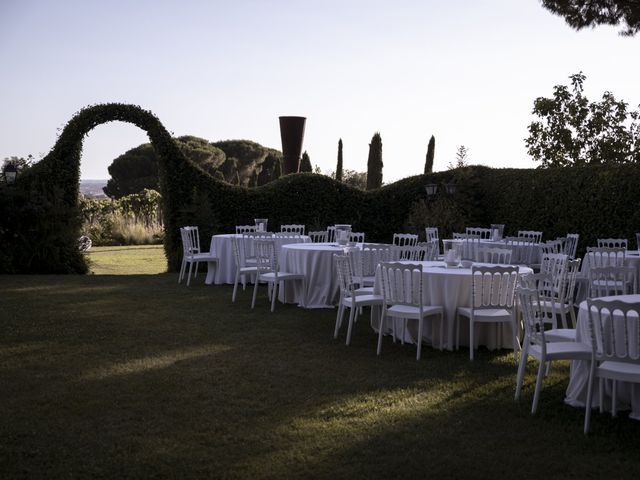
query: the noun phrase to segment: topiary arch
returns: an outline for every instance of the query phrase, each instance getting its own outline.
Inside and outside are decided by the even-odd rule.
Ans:
[[[134,124],[145,131],[159,158],[160,187],[163,195],[165,231],[176,232],[181,212],[172,207],[185,204],[185,200],[192,198],[192,188],[179,181],[173,180],[194,175],[207,176],[209,182],[217,182],[184,157],[171,136],[156,116],[138,106],[113,103],[90,106],[79,111],[64,128],[50,153],[33,167],[25,172],[14,186],[5,187],[1,200],[0,209],[3,219],[3,225],[0,230],[0,272],[49,273],[86,273],[87,266],[83,255],[78,251],[77,244],[81,226],[77,208],[79,189],[80,160],[84,136],[98,125],[114,121],[120,121]],[[178,234],[165,236],[165,250],[172,266],[173,253],[180,250]],[[192,175],[185,175],[185,171],[189,171]]]

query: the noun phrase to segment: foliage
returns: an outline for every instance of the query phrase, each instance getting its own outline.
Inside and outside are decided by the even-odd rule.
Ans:
[[[570,76],[572,87],[572,91],[565,85],[555,85],[553,98],[540,97],[535,100],[533,111],[542,120],[532,122],[529,127],[529,136],[525,141],[530,155],[544,167],[573,166],[604,163],[638,163],[640,159],[640,111],[628,111],[626,102],[616,100],[611,92],[604,92],[601,102],[590,102],[583,93],[583,83],[586,78],[581,72]]]
[[[299,170],[300,173],[311,173],[313,172],[313,168],[308,154],[305,150],[302,155]]]
[[[382,153],[382,143],[380,133],[376,132],[372,138],[369,148],[369,153],[367,167],[367,190],[371,190],[379,188],[382,186],[382,172],[383,168]]]
[[[151,144],[145,143],[128,151],[116,158],[108,168],[111,177],[103,190],[107,196],[118,199],[123,196],[140,192],[144,189],[158,190],[159,186],[158,167],[158,158]],[[204,139],[192,136],[183,136],[175,139],[178,146],[183,154],[207,173],[214,175],[217,170],[226,160],[225,152],[214,146]]]
[[[449,162],[448,167],[449,170],[456,169],[464,168],[468,166],[468,159],[467,161],[468,154],[468,150],[463,144],[457,149],[456,154],[455,163]]]
[[[433,169],[434,160],[435,152],[435,137],[432,135],[428,143],[428,147],[426,155],[424,174],[432,173]]]
[[[341,182],[343,181],[343,143],[340,137],[338,144],[337,164],[335,173],[335,177],[336,181]]]
[[[28,155],[27,158],[14,156],[4,158],[0,170],[2,173],[8,165],[12,165],[16,167],[16,170],[19,175],[24,171],[33,165],[34,159],[32,155]]]
[[[426,226],[438,226],[441,238],[451,238],[453,233],[463,231],[468,224],[468,220],[464,212],[453,198],[443,195],[439,195],[434,199],[421,199],[415,202],[412,206],[408,216],[404,231],[408,233],[414,233],[424,237],[425,233]]]
[[[634,36],[640,29],[640,4],[634,0],[542,0],[542,6],[555,14],[562,16],[571,27],[577,30],[587,27],[594,27],[598,25],[624,25],[619,35],[628,36]]]

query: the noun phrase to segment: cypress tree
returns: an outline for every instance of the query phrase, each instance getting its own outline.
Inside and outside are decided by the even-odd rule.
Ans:
[[[339,139],[338,148],[338,152],[336,172],[335,177],[336,181],[341,182],[342,182],[343,176],[343,144],[341,139]]]
[[[311,173],[313,172],[313,168],[311,164],[310,158],[307,152],[305,151],[302,155],[299,171],[301,173]]]
[[[432,173],[433,169],[434,158],[435,152],[435,139],[433,134],[430,139],[428,144],[428,148],[426,156],[425,168],[424,173],[427,174]]]
[[[380,133],[376,132],[372,138],[369,148],[369,154],[367,168],[367,190],[376,189],[382,187],[382,171],[383,167],[382,154],[382,143]]]

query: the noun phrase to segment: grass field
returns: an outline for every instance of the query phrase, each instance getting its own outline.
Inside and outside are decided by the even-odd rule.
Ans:
[[[591,436],[582,435],[583,410],[563,405],[569,365],[556,364],[545,381],[538,415],[529,414],[536,365],[530,366],[521,403],[513,402],[516,366],[509,352],[494,353],[481,349],[475,362],[468,362],[468,351],[442,352],[424,347],[422,361],[415,362],[415,347],[385,341],[381,358],[375,355],[376,337],[364,319],[357,324],[350,348],[332,338],[335,311],[309,310],[279,304],[271,315],[264,288],[254,311],[250,309],[250,290],[240,293],[237,303],[231,304],[231,286],[204,286],[201,277],[190,287],[177,284],[177,274],[135,275],[95,275],[81,276],[0,276],[0,478],[439,478],[635,478],[640,470],[640,425],[623,414],[616,419],[594,412]],[[96,273],[117,262],[95,252],[91,252]],[[164,261],[160,251],[150,263],[157,267]]]
[[[91,273],[101,275],[107,274],[118,275],[145,274],[157,274],[167,272],[167,264],[162,245],[143,245],[141,246],[122,246],[92,247],[87,254],[89,261]],[[200,266],[201,270],[207,268]]]

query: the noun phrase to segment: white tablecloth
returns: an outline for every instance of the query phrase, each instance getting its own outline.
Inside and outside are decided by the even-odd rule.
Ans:
[[[512,256],[513,260],[521,258],[530,258],[532,264],[537,264],[541,262],[541,256],[542,248],[540,243],[512,243],[507,245],[504,240],[481,239],[478,243],[482,246],[501,248],[510,248],[512,251]],[[442,242],[461,243],[464,241],[460,239],[447,239]]]
[[[235,280],[236,269],[231,238],[238,238],[241,251],[244,251],[244,243],[243,235],[239,234],[219,234],[212,237],[210,247],[210,251],[219,258],[218,268],[209,268],[205,282],[207,284],[233,284]],[[273,237],[280,258],[283,246],[288,244],[299,243],[307,243],[312,241],[309,236],[300,236],[298,237]]]
[[[572,406],[584,408],[586,399],[589,369],[589,361],[572,361],[570,371],[570,378],[564,402]],[[623,382],[617,382],[617,394],[618,410],[624,410],[630,407],[632,411],[630,417],[640,421],[640,385]],[[578,342],[591,346],[591,341],[588,329],[588,311],[586,301],[582,301],[580,305],[577,321],[576,337]],[[601,299],[609,300],[614,299],[629,303],[640,303],[640,294],[605,297]],[[606,410],[611,410],[611,381],[607,380],[605,384],[604,400]],[[592,405],[599,408],[599,382],[597,378],[594,382]],[[633,406],[631,404],[631,388],[635,389]]]
[[[576,287],[575,300],[576,303],[581,302],[587,298],[589,289],[589,265],[585,256],[582,260],[582,264],[581,270],[577,279]],[[640,288],[640,252],[636,250],[628,250],[625,254],[624,266],[633,267],[635,272],[636,278],[635,282],[637,287]]]
[[[455,320],[457,307],[471,307],[472,279],[471,268],[446,268],[445,262],[437,261],[426,262],[401,262],[405,263],[418,263],[423,265],[423,288],[425,305],[441,305],[444,310],[444,348],[452,350],[455,344]],[[512,331],[509,326],[499,326],[495,324],[476,324],[476,336],[479,345],[484,345],[491,349],[500,348],[513,348]],[[439,328],[439,320],[424,322],[423,341],[439,348],[440,333]],[[460,323],[460,345],[469,345],[469,321],[463,316]],[[417,322],[409,321],[405,334],[405,342],[415,343],[417,335]],[[374,293],[382,294],[382,287],[379,267],[375,278]],[[532,268],[521,266],[519,270],[520,275],[532,273]],[[378,316],[372,317],[372,328],[378,332]],[[396,333],[402,332],[402,325],[401,320],[397,320]],[[390,334],[392,328],[388,318],[386,329]]]
[[[283,246],[280,261],[280,270],[291,273],[304,274],[306,278],[306,291],[302,291],[302,282],[285,282],[285,289],[279,290],[279,301],[287,300],[306,308],[332,308],[337,304],[339,297],[339,288],[333,260],[333,254],[343,254],[344,248],[331,243],[306,243],[304,244],[293,244]]]

